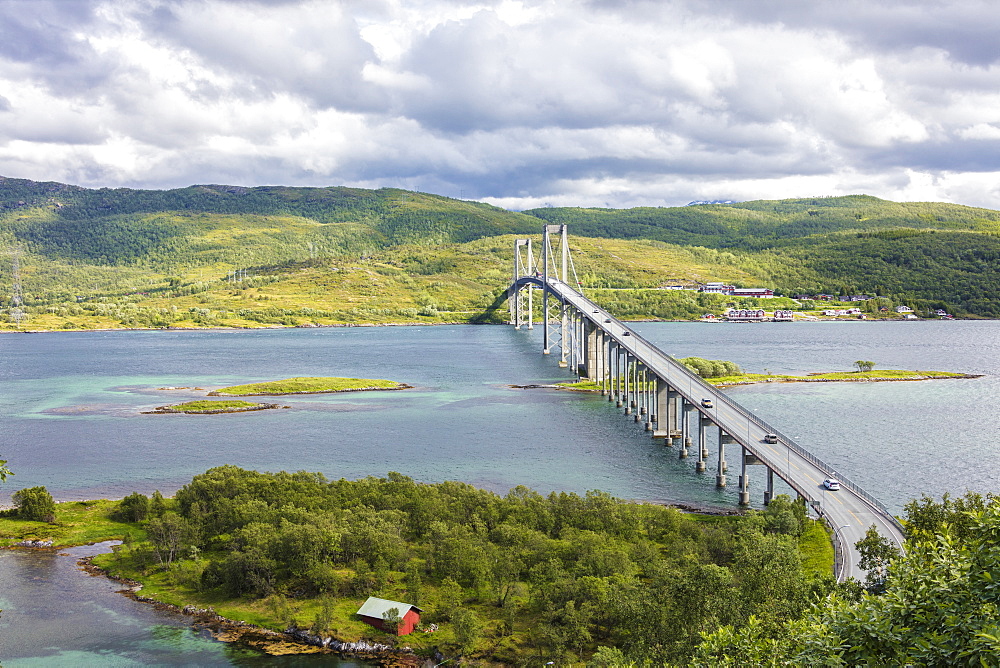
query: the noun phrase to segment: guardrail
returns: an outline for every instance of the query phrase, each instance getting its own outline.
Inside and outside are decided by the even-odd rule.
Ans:
[[[695,384],[712,396],[717,398],[727,405],[748,421],[752,422],[767,433],[774,433],[782,444],[797,455],[838,480],[845,487],[862,499],[899,529],[903,531],[902,525],[883,504],[847,477],[796,443],[791,439],[715,387],[709,384],[700,376],[671,356],[663,352],[655,345],[613,317],[612,320],[628,332],[631,339],[645,345],[651,353],[655,353],[665,360],[670,370],[687,378],[691,392],[690,384]],[[550,279],[549,289],[562,300],[569,301],[568,295],[559,294],[565,290],[599,310],[603,317],[612,317],[596,304],[566,284],[558,280]],[[603,322],[599,322],[592,316],[593,308],[588,308],[583,311],[585,316],[600,327],[606,329]],[[813,501],[811,495],[806,494],[808,500]]]

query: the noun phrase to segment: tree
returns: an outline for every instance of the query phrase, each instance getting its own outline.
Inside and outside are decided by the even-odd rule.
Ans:
[[[452,612],[452,621],[456,642],[464,653],[470,652],[479,638],[482,628],[482,622],[475,612],[462,608],[458,608]]]
[[[55,518],[55,502],[44,486],[21,489],[14,493],[12,499],[17,510],[17,516],[23,519],[49,522],[53,522]]]
[[[166,510],[164,497],[159,490],[155,490],[151,498],[148,513],[154,517],[161,517]]]
[[[135,492],[122,499],[118,508],[118,514],[128,521],[135,522],[139,522],[146,519],[149,512],[149,500],[145,495]]]
[[[859,372],[869,372],[874,368],[875,364],[873,361],[861,360],[854,361],[854,365],[858,368]]]
[[[161,564],[165,563],[170,564],[183,547],[190,544],[192,536],[191,528],[186,520],[175,512],[166,512],[162,517],[154,518],[148,523],[147,534]]]
[[[422,579],[419,564],[416,559],[410,559],[407,563],[404,582],[409,601],[414,605],[420,606],[422,588]]]
[[[868,528],[864,539],[855,544],[860,556],[859,567],[867,571],[865,587],[869,592],[876,594],[884,591],[890,565],[900,554],[899,549],[879,533],[874,525]]]
[[[6,465],[8,460],[0,460],[0,482],[5,482],[8,475],[14,475],[9,469]]]
[[[946,524],[934,535],[908,539],[906,554],[893,561],[882,594],[862,593],[860,597],[835,593],[815,603],[803,618],[775,626],[756,621],[739,629],[729,626],[706,635],[694,658],[693,666],[794,665],[851,666],[992,666],[1000,654],[1000,629],[996,623],[1000,602],[996,575],[1000,568],[1000,500],[992,500],[985,509],[969,511],[972,521],[965,539],[958,539]]]
[[[383,627],[386,632],[398,634],[402,620],[399,609],[395,607],[392,607],[382,613]]]

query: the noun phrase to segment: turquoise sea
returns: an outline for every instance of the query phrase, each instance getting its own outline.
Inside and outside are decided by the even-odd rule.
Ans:
[[[541,331],[497,326],[438,326],[214,331],[144,331],[19,334],[0,335],[0,455],[16,473],[0,490],[0,503],[18,488],[44,484],[61,501],[122,496],[133,491],[170,493],[208,467],[231,463],[259,470],[317,470],[332,478],[355,478],[398,471],[421,481],[459,480],[502,493],[520,483],[541,491],[600,489],[625,498],[725,507],[734,505],[734,491],[714,489],[714,473],[696,475],[693,460],[682,461],[598,396],[561,391],[512,389],[511,385],[544,384],[568,379],[554,357],[541,355]],[[977,379],[887,383],[768,384],[732,389],[732,396],[867,489],[895,511],[919,494],[997,492],[1000,419],[1000,323],[989,321],[930,321],[754,324],[640,323],[635,329],[670,354],[732,360],[749,370],[797,373],[851,369],[855,359],[874,360],[877,368],[933,369],[983,374]],[[89,615],[73,613],[73,633],[55,638],[24,632],[29,628],[60,627],[66,614],[53,587],[67,580],[102,581],[75,573],[70,558],[1,553],[0,660],[6,666],[67,657],[66,665],[143,665],[159,663],[154,651],[125,656],[126,638],[116,645],[103,612],[93,625],[75,624]],[[212,387],[302,375],[389,378],[415,386],[409,391],[283,397],[288,409],[216,416],[144,415],[141,411],[202,396]],[[244,662],[178,624],[181,631],[162,631],[140,606],[99,586],[81,597],[99,608],[116,598],[114,616],[150,641],[178,647],[177,663],[205,664],[208,650],[219,665]],[[759,502],[763,471],[753,471],[752,497]],[[21,601],[39,601],[29,612]],[[39,577],[36,569],[61,575]]]

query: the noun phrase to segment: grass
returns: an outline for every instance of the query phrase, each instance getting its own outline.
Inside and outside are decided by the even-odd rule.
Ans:
[[[953,372],[930,371],[884,370],[875,370],[866,372],[837,372],[808,374],[806,377],[787,374],[757,374],[749,373],[704,379],[710,384],[720,387],[732,385],[772,382],[855,381],[887,381],[920,380],[936,378],[968,378],[968,374]],[[557,383],[559,387],[581,391],[601,391],[601,384],[587,380],[573,382]]]
[[[229,396],[272,395],[306,393],[338,392],[368,390],[382,390],[399,389],[407,387],[400,382],[378,379],[367,379],[332,377],[296,377],[282,380],[255,383],[226,387],[211,392],[209,396]]]
[[[207,412],[223,410],[252,408],[262,406],[260,403],[250,402],[239,400],[196,400],[166,407],[163,407],[164,412],[176,411],[189,413],[198,412]]]
[[[968,376],[966,374],[951,372],[929,371],[886,370],[875,370],[864,372],[840,372],[809,374],[807,380],[917,380],[929,378],[959,378]]]
[[[293,598],[277,594],[261,599],[231,598],[214,591],[201,591],[185,583],[171,570],[154,565],[146,568],[136,568],[129,558],[110,553],[96,556],[92,562],[114,575],[143,582],[142,594],[163,603],[183,607],[190,604],[198,608],[213,608],[216,613],[229,620],[246,622],[277,631],[284,631],[290,623],[307,630],[313,623],[322,606],[323,597]],[[355,616],[368,595],[331,595],[334,602],[333,615],[327,633],[344,642],[355,642],[364,638],[373,638],[378,642],[409,646],[419,653],[430,650],[444,643],[455,642],[450,624],[442,623],[439,631],[430,635],[417,631],[400,639],[373,628]],[[389,571],[387,584],[373,595],[407,602],[410,598],[402,584],[405,576],[403,572]],[[421,588],[422,592],[420,604],[425,610],[444,609],[437,587],[425,582]],[[487,605],[473,605],[485,620],[497,613]],[[344,581],[354,576],[354,571],[345,568],[337,572]],[[423,615],[423,623],[442,619],[432,613]]]
[[[64,502],[56,504],[56,520],[52,523],[23,520],[0,516],[0,546],[9,546],[24,540],[52,540],[55,547],[66,547],[87,544],[109,540],[121,540],[127,532],[139,539],[144,539],[146,533],[138,525],[113,519],[110,515],[118,506],[118,502],[109,500]]]
[[[819,576],[829,576],[833,571],[834,567],[835,555],[831,538],[824,524],[817,520],[807,522],[804,530],[799,539],[799,545],[803,569],[808,575]]]

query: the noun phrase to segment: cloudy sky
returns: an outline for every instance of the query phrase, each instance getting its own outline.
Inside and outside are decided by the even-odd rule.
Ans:
[[[57,181],[92,187],[170,188],[199,183],[398,187],[486,201],[517,210],[539,206],[674,206],[698,199],[756,199],[866,193],[890,199],[947,201],[1000,209],[1000,11],[993,0],[481,0],[0,0],[0,176]]]

